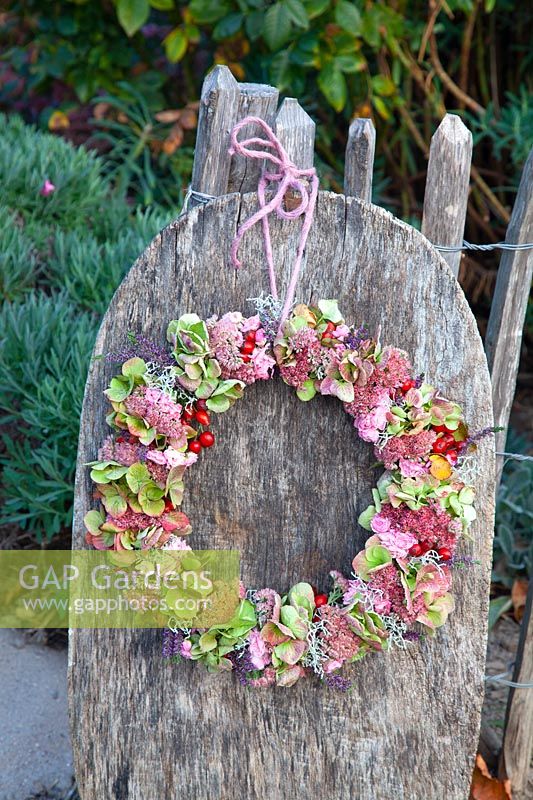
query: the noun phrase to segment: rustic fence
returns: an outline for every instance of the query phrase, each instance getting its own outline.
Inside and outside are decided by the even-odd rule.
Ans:
[[[484,441],[480,448],[476,487],[480,503],[469,552],[483,564],[456,577],[458,607],[449,624],[434,640],[408,652],[398,651],[357,665],[354,692],[344,697],[302,683],[285,691],[248,692],[229,677],[214,677],[185,666],[173,671],[160,665],[158,632],[118,631],[71,631],[70,703],[77,774],[82,800],[132,800],[256,798],[278,800],[311,795],[336,800],[465,800],[478,739],[483,690],[495,486],[493,444]],[[422,234],[370,203],[375,136],[371,120],[355,120],[349,130],[343,196],[321,191],[298,294],[301,300],[335,295],[347,318],[382,327],[382,340],[405,347],[429,376],[461,403],[474,430],[492,425],[491,383],[476,323],[456,281],[460,252],[440,255],[433,245],[462,246],[472,147],[471,135],[457,116],[447,114],[435,134],[430,151]],[[246,584],[282,588],[303,577],[323,585],[329,568],[346,567],[366,537],[353,524],[375,480],[371,453],[350,435],[341,416],[332,414],[323,397],[304,408],[283,385],[274,380],[217,422],[222,447],[199,465],[188,487],[202,516],[193,520],[196,547],[239,547]],[[255,187],[262,167],[228,155],[229,131],[242,117],[255,114],[271,124],[292,160],[302,169],[313,165],[315,124],[294,99],[285,99],[278,110],[278,92],[270,86],[237,83],[227,68],[218,66],[204,81],[188,211],[160,233],[134,266],[115,295],[101,328],[94,352],[114,350],[126,329],[162,336],[167,321],[190,309],[208,315],[242,307],[261,290],[262,247],[259,232],[250,232],[241,249],[246,268],[237,275],[229,264],[229,248],[237,225],[256,205]],[[496,423],[506,427],[517,370],[521,333],[533,261],[529,253],[504,254],[489,326],[488,349]],[[88,379],[81,428],[75,506],[74,547],[83,547],[83,516],[92,501],[85,463],[91,460],[105,432],[102,391],[111,373],[104,362],[95,360]],[[508,236],[513,243],[531,240],[531,156],[525,171]],[[287,277],[298,234],[294,226],[278,219],[273,225],[274,252],[282,276]],[[336,475],[334,497],[328,475]]]

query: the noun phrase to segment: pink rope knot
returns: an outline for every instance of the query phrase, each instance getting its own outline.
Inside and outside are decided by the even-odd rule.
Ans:
[[[231,247],[231,258],[235,267],[240,268],[242,264],[237,255],[243,235],[258,222],[262,222],[265,249],[272,297],[278,298],[268,217],[273,212],[282,219],[294,220],[303,215],[304,219],[294,265],[280,319],[280,328],[287,317],[292,307],[305,246],[311,225],[318,192],[318,179],[314,167],[307,169],[299,169],[292,161],[271,128],[262,119],[255,117],[247,117],[237,124],[231,132],[231,140],[230,155],[238,154],[246,158],[269,161],[272,165],[272,169],[265,169],[258,183],[259,210],[239,227]],[[236,135],[248,124],[260,125],[267,138],[252,137],[239,142]],[[284,209],[283,202],[287,190],[292,190],[300,194],[300,204],[291,210]],[[267,204],[265,196],[268,183],[279,185],[271,200]],[[306,183],[304,178],[309,178],[311,183],[310,192]]]

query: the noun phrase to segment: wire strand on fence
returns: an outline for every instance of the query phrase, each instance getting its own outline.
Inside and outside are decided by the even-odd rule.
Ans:
[[[511,244],[512,243],[501,242],[490,244],[478,244],[470,243],[464,240],[461,246],[443,246],[434,244],[433,247],[441,252],[449,253],[460,252],[464,250],[483,251],[501,250],[518,251],[533,249],[533,243]]]
[[[496,455],[504,457],[508,459],[511,459],[519,461],[529,462],[533,461],[533,456],[530,456],[522,454],[514,453],[502,452],[496,451]]]
[[[523,688],[528,689],[533,688],[533,683],[520,683],[509,680],[506,677],[511,671],[513,664],[505,672],[495,675],[485,675],[485,681],[488,682],[500,683],[504,685],[509,687],[522,689]]]
[[[448,246],[433,244],[436,249],[444,253],[450,253],[461,252],[465,250],[479,251],[483,252],[496,250],[519,251],[523,251],[533,249],[533,242],[516,244],[504,242],[500,242],[488,244],[479,244],[473,243],[463,240],[462,245],[454,246]],[[216,198],[216,196],[196,191],[189,186],[185,196],[180,216],[186,213],[189,209],[189,203],[192,198],[200,204],[204,204]]]
[[[189,203],[192,198],[199,204],[205,204],[210,201],[217,198],[216,196],[196,191],[192,189],[190,185],[189,186],[186,193],[181,211],[180,216],[184,215],[189,209]]]

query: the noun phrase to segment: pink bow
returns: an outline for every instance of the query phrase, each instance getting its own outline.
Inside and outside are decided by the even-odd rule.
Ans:
[[[262,119],[255,117],[246,117],[232,129],[230,155],[237,154],[248,158],[270,161],[273,166],[272,171],[265,170],[260,178],[257,191],[260,209],[240,226],[232,243],[231,254],[233,264],[237,269],[242,266],[237,255],[241,241],[246,231],[261,220],[272,296],[278,298],[268,217],[273,211],[282,219],[296,219],[303,215],[304,219],[294,265],[280,319],[280,329],[290,312],[293,302],[305,246],[311,225],[318,192],[318,179],[314,167],[307,169],[299,169],[292,161],[271,128]],[[239,142],[236,135],[248,124],[260,125],[268,138],[252,137]],[[283,208],[283,202],[286,192],[291,189],[300,194],[301,200],[297,207],[288,211]],[[277,183],[278,187],[272,199],[266,204],[265,195],[266,188],[269,183]],[[307,184],[302,178],[311,178],[311,188],[309,192]],[[252,149],[253,145],[264,149]]]

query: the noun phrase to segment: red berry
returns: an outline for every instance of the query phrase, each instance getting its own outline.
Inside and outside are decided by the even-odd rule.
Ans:
[[[196,402],[196,408],[199,410],[207,410],[207,401],[204,399],[198,399]]]
[[[408,391],[416,386],[416,382],[412,379],[409,379],[402,384],[401,389],[403,393],[407,393]]]
[[[253,352],[255,348],[255,344],[253,342],[249,341],[245,341],[245,342],[241,348],[240,352],[244,355],[251,355]]]
[[[174,504],[172,502],[170,498],[166,498],[165,501],[165,510],[168,511],[172,510],[174,508]]]
[[[422,549],[422,554],[424,554],[431,550],[432,548],[429,544],[425,543],[421,543],[420,545]]]
[[[322,333],[321,338],[324,339],[330,339],[332,331],[334,330],[336,326],[332,322],[328,322],[325,331]]]
[[[420,556],[423,552],[423,548],[420,543],[416,543],[408,551],[409,555],[416,557]]]
[[[192,409],[188,408],[184,408],[183,410],[182,417],[184,419],[188,422],[190,422],[194,417],[194,413]]]
[[[123,443],[125,441],[124,438],[125,437],[119,436],[116,441],[118,442],[116,443]]]
[[[314,599],[315,601],[315,606],[317,607],[321,607],[327,605],[328,601],[328,599],[327,595],[323,594],[317,594]]]
[[[447,432],[443,434],[441,438],[445,441],[446,441],[448,447],[455,444],[455,440],[453,434]]]
[[[244,363],[249,363],[251,360],[251,356],[249,355],[243,355],[242,354],[241,359],[243,362]]]
[[[212,432],[208,431],[203,431],[200,435],[198,440],[201,446],[207,448],[213,446],[215,442],[215,438]]]
[[[441,425],[434,425],[432,426],[434,431],[437,433],[443,433],[448,430],[444,424],[439,424]]]
[[[198,454],[200,453],[202,448],[202,444],[198,440],[194,440],[189,443],[188,447],[189,451]]]
[[[451,463],[454,464],[457,462],[458,457],[458,453],[456,449],[451,449],[446,452],[446,456]]]
[[[433,444],[432,449],[434,453],[441,454],[445,452],[448,446],[448,444],[444,438],[438,438]]]
[[[442,547],[437,550],[437,552],[441,559],[447,561],[451,559],[452,555],[451,551],[447,548],[446,547]]]
[[[251,330],[247,332],[246,331],[245,338],[246,341],[255,342],[256,338],[256,332],[255,330]]]
[[[195,418],[200,425],[204,426],[208,426],[210,423],[210,417],[207,411],[200,410],[195,413]]]

